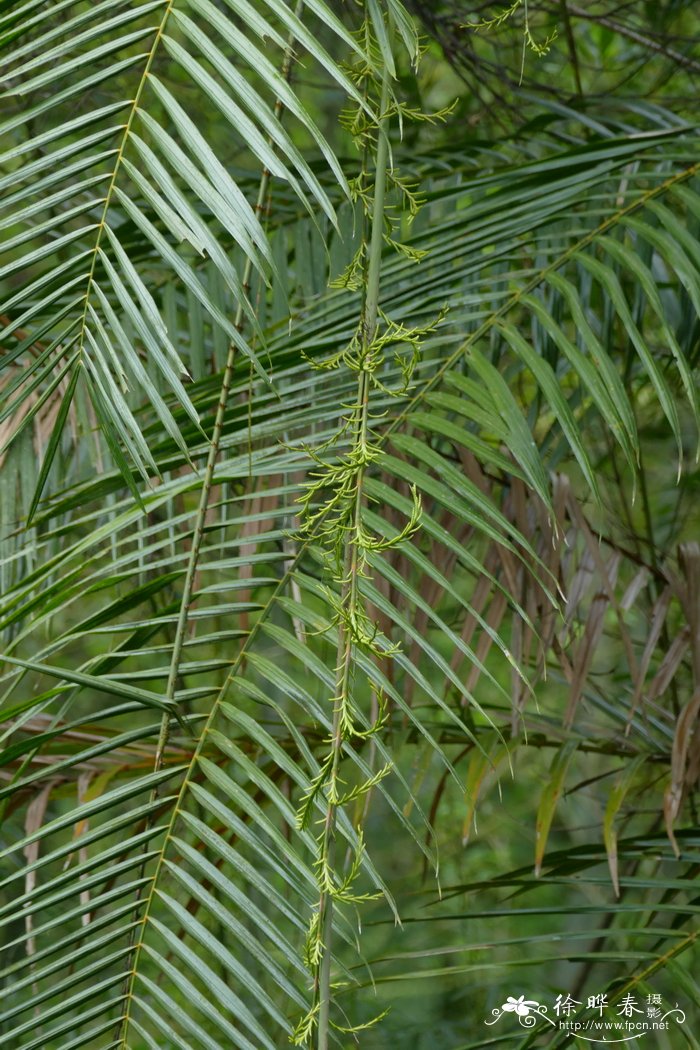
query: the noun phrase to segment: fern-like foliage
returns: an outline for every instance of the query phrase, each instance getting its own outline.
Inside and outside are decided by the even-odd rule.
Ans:
[[[658,113],[658,130],[594,137],[562,133],[470,149],[446,135],[426,155],[402,149],[399,128],[413,115],[400,97],[400,70],[420,52],[411,21],[395,0],[340,19],[320,0],[292,9],[279,0],[106,3],[4,4],[0,16],[5,100],[0,178],[7,206],[3,296],[2,660],[3,956],[2,1038],[17,1050],[276,1048],[290,1043],[382,1045],[383,1013],[400,981],[472,980],[479,1002],[459,1033],[465,1047],[487,1044],[474,1028],[507,990],[516,937],[503,937],[492,971],[481,959],[488,921],[517,914],[542,973],[575,963],[582,989],[592,970],[619,996],[664,969],[696,996],[679,956],[693,945],[695,832],[682,829],[684,804],[698,777],[697,715],[700,558],[693,542],[660,556],[661,534],[632,550],[632,515],[649,515],[649,436],[665,445],[676,478],[692,471],[698,447],[697,358],[700,276],[697,136]],[[512,773],[533,781],[533,857],[463,875],[478,841],[478,809]],[[596,835],[563,851],[548,848],[558,807],[585,753],[608,793]],[[362,149],[353,161],[337,159],[292,71],[301,62],[353,108],[343,119]],[[587,920],[572,919],[561,954],[548,943],[560,885],[576,895],[577,916],[614,916],[595,937]],[[445,920],[452,928],[455,963],[433,968],[429,931]],[[648,826],[620,834],[636,797],[654,798]],[[433,877],[416,905],[416,863]],[[479,914],[464,905],[476,891],[491,895]],[[230,127],[222,149],[210,119]],[[399,842],[393,865],[379,846]]]

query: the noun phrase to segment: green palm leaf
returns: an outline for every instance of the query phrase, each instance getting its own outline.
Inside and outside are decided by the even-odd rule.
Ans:
[[[417,49],[411,21],[400,6],[369,4],[363,34],[315,0],[300,14],[277,0],[127,4],[107,0],[99,5],[25,3],[0,14],[8,106],[0,181],[7,194],[3,303],[2,552],[3,849],[3,1034],[9,1046],[30,1047],[279,1047],[320,999],[306,964],[324,854],[315,833],[331,811],[326,776],[340,653],[346,653],[357,726],[338,747],[343,803],[336,812],[336,863],[357,880],[356,901],[338,891],[328,932],[334,1023],[341,1032],[401,1002],[401,987],[443,987],[456,996],[466,976],[479,993],[466,1046],[489,1045],[479,1026],[521,968],[539,967],[550,985],[562,965],[619,997],[693,950],[695,833],[678,829],[682,863],[658,827],[640,831],[634,800],[651,797],[658,825],[669,766],[671,799],[688,793],[696,760],[683,737],[695,590],[628,536],[611,503],[613,473],[645,494],[649,432],[686,467],[697,447],[697,308],[700,301],[696,136],[683,126],[572,142],[568,131],[468,150],[463,140],[421,154],[392,141],[392,164],[416,175],[426,202],[410,224],[399,186],[389,184],[386,213],[398,250],[378,237],[380,331],[388,336],[370,394],[372,432],[355,523],[375,543],[355,588],[372,636],[363,647],[341,617],[348,578],[329,572],[330,483],[308,495],[315,478],[353,457],[353,431],[342,422],[357,402],[358,376],[347,356],[370,286],[353,287],[352,263],[363,240],[362,196],[304,93],[282,72],[296,50],[372,124],[375,107],[356,81],[358,67],[383,74],[382,128],[398,114],[398,74]],[[484,845],[469,824],[508,765],[536,799],[526,862],[519,841],[474,876],[471,856]],[[632,763],[607,817],[593,813],[585,792],[618,776],[621,760]],[[389,839],[438,874],[441,891],[420,887],[414,861],[382,854]],[[557,816],[572,795],[583,830],[559,849]],[[76,117],[73,102],[102,83],[113,101]],[[454,932],[447,959],[433,932],[444,921]],[[522,920],[522,932],[492,936],[500,918]],[[689,581],[698,562],[691,544],[684,553]],[[44,460],[29,466],[37,434]],[[406,941],[388,939],[398,918]]]

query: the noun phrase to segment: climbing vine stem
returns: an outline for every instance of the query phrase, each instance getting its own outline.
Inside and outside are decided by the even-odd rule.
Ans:
[[[398,650],[370,619],[361,584],[369,576],[370,558],[404,543],[420,526],[420,501],[414,489],[412,510],[402,530],[390,538],[374,534],[365,526],[365,475],[381,456],[373,430],[372,391],[400,397],[409,386],[423,337],[439,323],[442,315],[423,327],[408,327],[389,318],[380,307],[380,282],[383,248],[388,244],[416,262],[420,259],[392,236],[403,212],[413,218],[420,204],[408,183],[397,175],[392,166],[389,131],[392,117],[415,119],[394,97],[389,63],[382,61],[380,81],[370,66],[355,72],[355,78],[376,105],[377,119],[373,124],[360,106],[344,116],[344,122],[364,155],[363,167],[350,187],[362,217],[362,240],[351,263],[334,284],[361,294],[360,322],[347,347],[327,360],[309,362],[317,369],[346,368],[357,375],[356,393],[333,438],[320,449],[306,449],[315,465],[302,497],[301,530],[323,548],[335,587],[326,591],[331,614],[328,629],[337,633],[334,691],[328,749],[300,804],[297,821],[302,829],[318,819],[316,866],[318,898],[307,937],[304,957],[312,977],[312,1005],[292,1034],[295,1044],[327,1050],[331,1031],[355,1032],[376,1022],[379,1018],[359,1026],[341,1027],[331,1017],[334,914],[340,905],[357,905],[381,894],[355,888],[366,865],[362,814],[368,807],[354,807],[356,826],[345,820],[342,831],[351,848],[343,860],[335,847],[341,809],[364,798],[390,773],[390,766],[370,771],[362,783],[348,788],[340,770],[345,750],[356,742],[374,737],[382,730],[387,718],[384,697],[368,688],[373,698],[371,716],[364,715],[355,676],[358,651],[371,658],[390,658]],[[393,349],[403,380],[398,388],[389,386],[384,365],[388,349]],[[363,29],[368,54],[377,48],[369,21]],[[391,39],[391,17],[385,39]]]

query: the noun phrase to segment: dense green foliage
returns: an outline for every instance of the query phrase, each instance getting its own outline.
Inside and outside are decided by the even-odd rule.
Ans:
[[[0,581],[2,1037],[9,1050],[258,1050],[288,1046],[467,1048],[573,1044],[570,1032],[495,1016],[510,995],[544,1003],[606,994],[611,1012],[628,996],[681,1004],[688,1021],[644,1038],[662,1050],[698,1046],[696,788],[700,774],[700,558],[698,501],[700,298],[700,182],[693,93],[700,20],[690,3],[534,3],[404,8],[400,1],[254,0],[0,0],[0,237]]]

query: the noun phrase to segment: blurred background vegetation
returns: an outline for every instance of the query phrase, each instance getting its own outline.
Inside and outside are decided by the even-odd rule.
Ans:
[[[388,1008],[380,1024],[337,1040],[345,1046],[443,1048],[559,1046],[572,1037],[502,1018],[493,1029],[483,1024],[511,995],[552,1005],[557,995],[660,995],[687,1010],[687,1024],[644,1038],[660,1050],[700,1046],[697,929],[700,844],[695,795],[700,769],[700,568],[696,378],[700,343],[700,190],[696,173],[700,14],[692,2],[530,1],[499,24],[499,4],[411,3],[424,54],[418,69],[397,56],[396,91],[410,113],[450,112],[392,130],[392,157],[422,205],[414,219],[394,192],[397,235],[422,260],[385,248],[380,306],[405,324],[428,323],[446,306],[445,320],[427,336],[410,391],[398,399],[376,394],[377,431],[398,432],[367,488],[368,510],[388,535],[402,526],[413,481],[422,489],[423,530],[374,569],[365,593],[371,615],[402,654],[376,663],[392,702],[384,739],[402,783],[373,794],[365,833],[372,860],[398,904],[400,928],[384,898],[363,904],[359,951],[352,932],[338,951],[348,984],[337,989],[338,1021],[366,1022]],[[174,723],[165,760],[166,785],[145,813],[159,720],[129,688],[163,694],[204,462],[230,339],[123,205],[112,226],[147,287],[188,374],[181,384],[202,425],[149,359],[138,321],[108,292],[179,437],[137,380],[125,396],[161,475],[149,492],[109,414],[66,374],[56,383],[61,308],[71,319],[73,258],[100,214],[86,187],[31,214],[29,249],[19,208],[63,185],[40,183],[61,164],[41,142],[58,122],[95,115],[95,149],[112,149],[107,108],[133,97],[133,66],[114,71],[60,99],[56,85],[3,96],[0,183],[9,201],[3,222],[0,494],[4,728],[2,760],[5,1035],[7,1047],[199,1047],[219,1029],[191,997],[211,983],[193,964],[198,952],[237,993],[244,979],[206,944],[186,959],[170,943],[157,951],[188,975],[181,985],[147,954],[138,1023],[128,1036],[91,1026],[94,1001],[69,981],[89,957],[85,976],[112,1027],[123,1006],[117,995],[133,945],[124,923],[138,913],[142,834],[148,879],[184,766],[196,785],[208,783],[190,764],[194,739]],[[343,347],[355,328],[362,293],[330,284],[349,265],[362,237],[358,207],[344,198],[306,125],[289,121],[290,135],[338,212],[337,229],[314,203],[311,217],[290,187],[274,177],[262,213],[277,272],[268,285],[254,273],[248,295],[261,331],[249,340],[276,385],[272,393],[242,354],[236,362],[176,696],[196,737],[216,698],[254,716],[290,755],[321,755],[325,733],[307,710],[295,725],[295,688],[325,700],[322,668],[334,667],[334,638],[324,633],[324,568],[320,552],[299,545],[297,500],[309,466],[304,446],[323,447],[353,389],[353,377],[310,367]],[[177,98],[236,185],[254,202],[261,163],[172,54],[160,48],[151,69]],[[289,82],[350,179],[360,168],[352,137],[337,117],[348,101],[338,80],[306,51]],[[254,866],[295,840],[289,821],[216,740],[201,753],[240,782],[255,802],[241,822],[256,827],[257,806],[269,808],[281,842],[259,824],[257,846],[238,828],[227,833]],[[4,87],[31,53],[24,6],[0,2]],[[217,713],[218,723],[290,801],[298,788],[259,738]],[[234,317],[236,301],[216,262],[177,246],[224,315]],[[200,912],[191,888],[168,871],[169,892],[224,945],[240,943],[210,904]],[[303,22],[336,61],[347,60],[346,42],[314,15]],[[104,918],[105,950],[124,949],[97,969],[84,917]],[[132,820],[101,835],[102,867],[77,837],[125,813]],[[223,819],[197,793],[182,807],[226,838]],[[518,343],[518,334],[550,368],[570,418]],[[156,899],[152,913],[189,945],[184,921]],[[167,223],[132,179],[126,192],[162,231]],[[50,304],[31,284],[46,273],[42,247],[53,242]],[[277,979],[243,950],[244,965],[271,995]],[[245,254],[223,230],[218,239],[241,274]],[[502,423],[510,405],[489,368],[505,378],[520,423]],[[147,112],[170,129],[173,114],[153,95]],[[357,29],[355,4],[334,4],[340,22]],[[208,856],[191,820],[181,838]],[[71,131],[62,134],[73,164],[83,156]],[[396,385],[401,364],[387,359],[383,382]],[[137,39],[118,50],[125,63],[144,49]],[[250,902],[263,909],[267,890],[249,884]],[[252,63],[245,77],[261,93],[266,85]],[[369,709],[371,690],[360,682],[357,704]],[[109,178],[107,154],[88,170]],[[84,202],[87,227],[66,212]],[[192,205],[205,223],[214,223],[201,199]],[[587,373],[571,344],[592,355]],[[215,3],[233,26],[244,17]],[[171,839],[170,863],[187,870]],[[199,1035],[178,1016],[193,1010]],[[67,873],[84,864],[67,896]],[[42,29],[60,28],[60,7]],[[270,1045],[288,1045],[281,1027]]]

